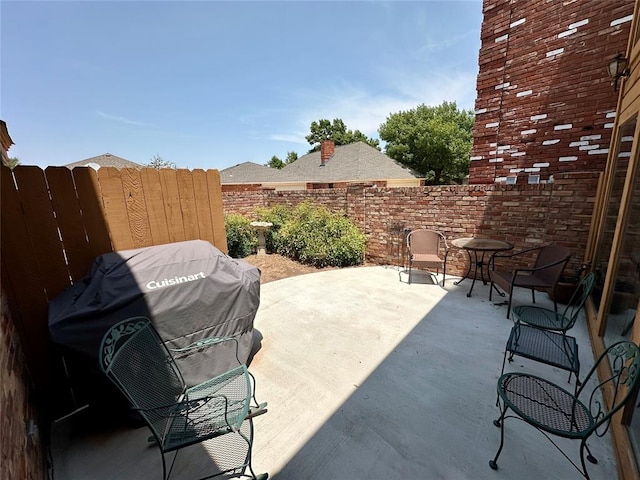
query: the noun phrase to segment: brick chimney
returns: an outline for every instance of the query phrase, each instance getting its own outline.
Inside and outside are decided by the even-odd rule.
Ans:
[[[329,160],[333,155],[335,151],[335,144],[333,140],[323,140],[320,147],[321,157],[321,166],[324,166],[327,160]]]

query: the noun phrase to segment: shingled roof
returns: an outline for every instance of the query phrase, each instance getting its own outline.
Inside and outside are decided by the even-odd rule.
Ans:
[[[71,169],[80,166],[91,166],[106,167],[127,168],[134,168],[139,169],[145,166],[134,162],[133,162],[109,153],[104,154],[82,160],[65,165],[67,167]]]
[[[419,174],[397,162],[375,148],[363,142],[358,142],[342,146],[336,146],[333,155],[322,164],[320,151],[313,152],[300,157],[294,162],[284,167],[281,171],[280,181],[299,181],[323,183],[328,182],[363,181],[369,181],[395,179],[410,179],[421,178]]]
[[[8,160],[9,158],[7,153],[9,149],[14,143],[9,134],[6,123],[2,120],[0,120],[0,149],[2,161],[2,164],[8,164]]]
[[[245,162],[220,171],[221,184],[257,183],[282,181],[280,178],[282,172],[280,170],[251,162]]]

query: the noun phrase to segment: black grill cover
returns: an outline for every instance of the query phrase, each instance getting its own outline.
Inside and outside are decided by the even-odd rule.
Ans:
[[[49,303],[49,328],[52,341],[79,357],[95,361],[96,368],[101,339],[109,327],[124,319],[136,316],[145,316],[151,319],[168,348],[181,348],[201,339],[214,336],[236,336],[240,344],[240,361],[244,363],[250,355],[253,339],[253,322],[259,305],[260,285],[260,271],[249,263],[229,257],[205,241],[196,240],[104,254],[95,259],[89,274]],[[230,345],[223,348],[213,347],[188,356],[174,354],[189,386],[199,383],[231,367],[236,362]]]

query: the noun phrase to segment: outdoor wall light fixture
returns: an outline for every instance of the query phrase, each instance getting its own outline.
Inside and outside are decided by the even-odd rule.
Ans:
[[[622,54],[618,53],[611,61],[608,66],[608,72],[609,76],[613,79],[612,85],[614,86],[614,90],[617,91],[618,89],[618,82],[621,77],[629,77],[630,73],[628,66],[628,61]]]

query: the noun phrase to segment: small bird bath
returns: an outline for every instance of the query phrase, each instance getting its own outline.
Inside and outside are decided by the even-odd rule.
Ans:
[[[249,224],[256,229],[258,233],[257,255],[266,255],[266,245],[264,232],[273,225],[271,222],[262,222],[254,221]]]

